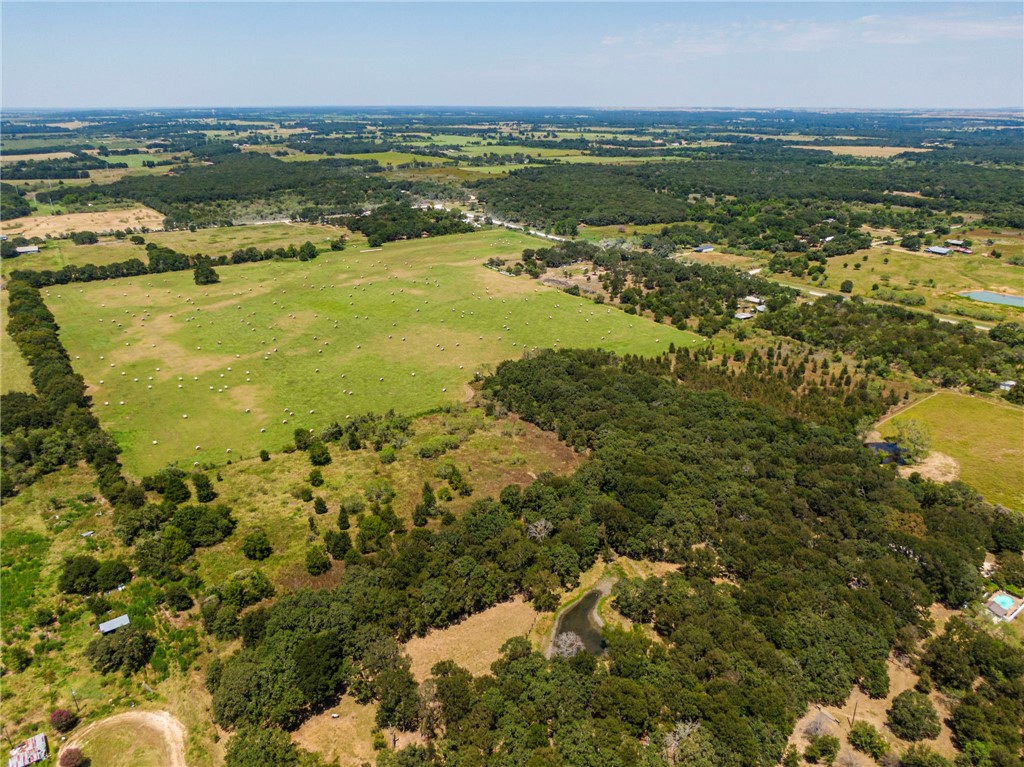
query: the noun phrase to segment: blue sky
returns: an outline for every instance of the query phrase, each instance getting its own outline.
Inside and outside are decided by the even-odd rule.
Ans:
[[[511,105],[712,107],[979,108],[1024,106],[1024,20],[1021,3],[766,2],[550,3],[303,3],[9,2],[2,2],[2,108],[38,108],[326,105]]]

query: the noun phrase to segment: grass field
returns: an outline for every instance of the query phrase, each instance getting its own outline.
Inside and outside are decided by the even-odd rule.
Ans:
[[[152,232],[144,235],[146,240],[188,255],[200,254],[213,256],[230,255],[234,250],[252,247],[263,249],[300,245],[308,240],[320,247],[325,247],[328,240],[335,239],[342,234],[350,238],[353,247],[359,247],[362,237],[337,227],[297,223],[276,223],[202,229],[192,232],[185,230]],[[4,275],[15,269],[58,269],[68,264],[107,264],[134,258],[146,261],[145,247],[131,244],[128,240],[118,240],[112,237],[102,237],[96,245],[76,245],[69,240],[51,240],[42,245],[39,253],[4,260],[0,266]]]
[[[34,391],[27,365],[13,341],[6,332],[6,325],[8,318],[7,311],[9,300],[6,290],[0,292],[0,394],[12,391],[30,392]]]
[[[477,372],[536,347],[601,347],[621,353],[654,354],[675,345],[697,343],[696,336],[550,289],[528,279],[509,278],[481,266],[489,256],[514,257],[537,241],[503,229],[390,244],[375,252],[327,252],[314,262],[268,262],[222,268],[220,284],[197,288],[188,272],[49,288],[45,298],[62,326],[62,339],[90,387],[98,417],[123,447],[126,469],[138,475],[183,458],[220,463],[284,445],[297,426],[314,427],[369,411],[421,412],[465,397],[464,384]]]
[[[940,391],[903,411],[878,427],[883,435],[890,433],[896,424],[911,418],[925,425],[931,433],[931,447],[955,459],[960,464],[960,479],[978,490],[986,500],[1024,511],[1024,409],[990,399],[970,396],[948,391]]]
[[[887,287],[923,296],[926,308],[962,305],[971,309],[984,309],[1009,317],[1024,318],[1024,312],[1013,308],[979,303],[957,295],[961,291],[984,289],[1020,294],[1024,285],[1024,268],[978,254],[972,255],[933,256],[920,252],[910,252],[895,248],[875,248],[870,251],[860,251],[854,254],[829,259],[826,286],[836,290],[844,279],[853,282],[855,295],[872,296],[872,286]],[[869,261],[863,261],[865,254]]]

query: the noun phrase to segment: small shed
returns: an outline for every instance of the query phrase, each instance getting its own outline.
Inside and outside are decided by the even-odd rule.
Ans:
[[[1017,384],[1017,382],[1013,380],[1007,380],[999,383],[999,388],[1001,391],[1008,392],[1012,390]]]
[[[964,240],[954,239],[945,239],[945,245],[955,247],[962,247],[964,244]]]
[[[702,245],[694,248],[693,251],[697,253],[706,253],[713,252],[714,248],[709,245]]]
[[[763,299],[756,295],[751,294],[747,296],[742,300],[755,304],[762,304],[764,303]]]
[[[8,767],[25,767],[45,760],[48,756],[48,743],[45,735],[41,733],[29,738],[11,750],[8,762]]]
[[[734,318],[738,320],[747,320],[752,318],[754,315],[746,312],[738,312],[734,314]]]
[[[35,245],[31,245],[29,246],[21,246],[15,248],[15,253],[19,255],[38,253],[39,251],[39,247]]]
[[[124,626],[129,625],[130,621],[129,617],[126,613],[122,615],[102,623],[98,627],[101,634],[106,635]]]
[[[951,249],[949,248],[937,246],[930,246],[924,249],[926,253],[945,256],[951,252]]]

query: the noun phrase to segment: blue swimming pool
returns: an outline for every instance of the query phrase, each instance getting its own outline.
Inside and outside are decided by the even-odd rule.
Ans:
[[[1014,599],[1008,595],[1004,594],[998,594],[991,599],[1000,607],[1005,610],[1010,610],[1014,605]]]
[[[1024,308],[1024,297],[1014,295],[997,293],[990,291],[971,291],[958,294],[960,295],[978,301],[989,303],[1012,306],[1018,308]]]

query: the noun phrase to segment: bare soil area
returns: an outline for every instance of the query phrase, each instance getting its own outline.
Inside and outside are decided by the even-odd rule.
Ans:
[[[185,759],[185,729],[181,722],[166,711],[128,711],[87,725],[74,733],[63,746],[62,750],[76,745],[98,767],[116,767],[134,765],[160,765],[164,767],[187,767]]]
[[[959,463],[952,457],[934,450],[929,453],[927,457],[915,464],[906,466],[900,466],[899,471],[900,475],[905,478],[916,472],[926,479],[945,483],[950,482],[958,478],[960,474]]]

